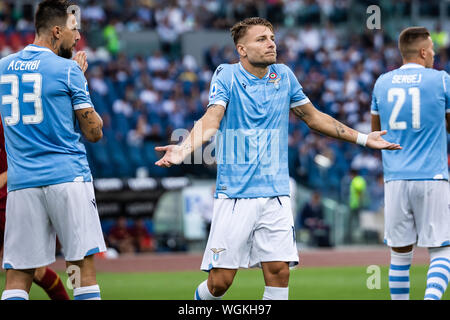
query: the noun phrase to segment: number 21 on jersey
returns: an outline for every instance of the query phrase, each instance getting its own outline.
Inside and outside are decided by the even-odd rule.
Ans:
[[[32,124],[38,124],[42,122],[44,117],[42,107],[42,101],[41,97],[42,89],[42,75],[38,73],[22,74],[22,83],[33,82],[33,93],[23,93],[23,103],[34,103],[35,115],[25,115],[22,117],[23,123],[27,125]],[[20,119],[19,96],[19,79],[17,75],[10,74],[0,76],[0,84],[11,84],[11,95],[4,95],[2,98],[2,104],[11,104],[11,116],[3,118],[6,126],[13,126],[19,123]]]
[[[406,121],[401,121],[397,122],[397,118],[399,114],[405,103],[406,98],[406,89],[402,88],[392,88],[388,90],[388,102],[395,102],[389,121],[389,126],[391,130],[407,130],[407,125]],[[412,106],[412,129],[420,129],[420,90],[416,87],[412,87],[407,90],[408,94],[411,96]]]

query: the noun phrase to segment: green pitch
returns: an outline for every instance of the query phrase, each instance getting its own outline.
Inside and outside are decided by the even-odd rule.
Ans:
[[[320,268],[304,268],[292,270],[290,281],[290,300],[367,300],[390,299],[388,284],[388,267],[381,267],[380,289],[367,289],[367,279],[375,274],[367,272],[367,267],[340,267],[328,268],[322,267]],[[102,299],[127,300],[192,300],[196,288],[199,283],[206,279],[207,274],[200,271],[192,272],[138,273],[99,273],[97,277],[101,289]],[[260,300],[263,294],[264,286],[262,272],[258,270],[239,270],[233,285],[223,299],[242,300]],[[423,299],[426,283],[427,266],[411,266],[411,299]],[[48,299],[44,291],[33,284],[30,294],[30,299]],[[0,291],[4,286],[4,273],[0,273]],[[60,273],[62,279],[65,284],[68,276]],[[450,299],[450,294],[448,289],[443,299]],[[376,286],[376,281],[368,281]],[[68,290],[70,296],[72,297],[72,291]]]

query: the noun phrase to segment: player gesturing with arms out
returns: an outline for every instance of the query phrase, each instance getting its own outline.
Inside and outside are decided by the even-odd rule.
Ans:
[[[74,123],[78,121],[82,134],[90,141],[95,142],[102,138],[102,120],[96,112],[90,99],[87,83],[82,70],[88,67],[83,57],[75,57],[77,61],[69,60],[80,37],[77,20],[74,14],[68,12],[70,2],[63,0],[47,0],[40,3],[35,16],[36,36],[34,44],[27,46],[24,50],[0,60],[0,90],[1,100],[0,109],[4,130],[8,164],[8,193],[3,262],[3,266],[6,270],[6,285],[1,299],[27,299],[35,269],[52,263],[55,259],[55,235],[59,237],[67,265],[79,267],[80,280],[74,290],[74,299],[100,299],[100,290],[96,281],[93,254],[106,250],[96,206],[91,174],[87,160],[85,148],[80,141],[80,135],[75,129]]]
[[[250,18],[236,24],[231,31],[240,59],[238,64],[222,64],[216,69],[211,83],[208,109],[205,114],[195,125],[191,133],[181,145],[156,148],[167,153],[155,164],[168,167],[181,162],[217,132],[217,143],[216,158],[218,165],[213,217],[210,235],[200,269],[210,272],[208,279],[199,285],[195,293],[195,299],[219,299],[229,288],[239,268],[262,267],[266,287],[263,299],[288,299],[289,266],[298,265],[298,256],[290,197],[288,162],[288,120],[290,109],[313,129],[333,137],[379,149],[400,149],[399,145],[386,142],[381,136],[386,132],[374,132],[368,135],[363,135],[317,110],[303,92],[302,88],[292,71],[285,65],[276,63],[276,47],[272,25],[267,20],[260,18]]]

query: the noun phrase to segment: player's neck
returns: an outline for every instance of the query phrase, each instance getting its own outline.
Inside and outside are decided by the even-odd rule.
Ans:
[[[246,71],[259,78],[260,79],[261,79],[266,75],[268,71],[268,67],[258,67],[251,64],[247,61],[245,60],[241,60],[241,64]]]
[[[425,62],[417,59],[413,59],[409,60],[403,60],[403,65],[409,64],[413,63],[411,64],[417,64],[425,67]]]
[[[52,47],[52,42],[51,40],[41,36],[36,36],[35,40],[33,43],[34,45],[47,48],[49,49],[56,54],[57,54],[56,49],[55,50],[53,45]]]

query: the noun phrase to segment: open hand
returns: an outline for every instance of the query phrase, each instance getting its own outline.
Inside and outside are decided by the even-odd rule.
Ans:
[[[166,146],[160,147],[155,147],[155,150],[159,152],[165,152],[164,156],[160,160],[155,163],[155,165],[162,167],[170,168],[172,165],[176,165],[180,164],[184,160],[185,156],[184,156],[182,147],[178,145],[170,145]]]
[[[397,150],[401,150],[402,148],[399,144],[391,143],[387,141],[382,138],[383,135],[387,134],[386,130],[382,131],[377,131],[371,132],[368,136],[367,143],[366,141],[366,146],[375,149]]]

